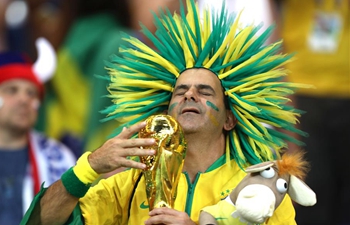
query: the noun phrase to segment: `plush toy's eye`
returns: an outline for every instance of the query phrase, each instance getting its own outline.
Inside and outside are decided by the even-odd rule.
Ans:
[[[283,179],[279,178],[276,183],[276,187],[278,191],[282,194],[286,193],[288,188],[288,183]]]
[[[260,175],[265,178],[271,178],[275,176],[275,170],[272,168],[270,167],[266,169],[265,170],[260,172]]]

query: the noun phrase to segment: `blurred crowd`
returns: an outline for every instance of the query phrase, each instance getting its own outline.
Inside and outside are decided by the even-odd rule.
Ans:
[[[157,12],[158,8],[166,6],[173,11],[179,7],[179,1],[165,1],[159,0],[150,2],[137,0],[129,1],[110,1],[106,0],[100,1],[84,1],[80,0],[70,1],[37,1],[31,0],[29,1],[8,1],[8,11],[3,13],[5,19],[1,22],[2,38],[0,49],[18,50],[26,52],[31,58],[35,59],[37,53],[34,46],[34,41],[39,37],[45,37],[51,42],[57,53],[57,70],[54,77],[46,84],[47,91],[37,124],[38,129],[44,131],[49,135],[59,139],[72,148],[76,155],[81,154],[84,148],[91,149],[98,147],[115,126],[99,123],[103,117],[99,111],[109,105],[109,99],[100,97],[107,94],[106,84],[95,76],[105,76],[104,62],[111,54],[117,54],[122,32],[132,34],[141,37],[139,21],[151,30],[154,30],[151,11]],[[18,18],[20,12],[24,14],[23,21],[10,22],[12,17]],[[14,11],[15,15],[9,16],[12,7],[18,7]]]
[[[151,11],[157,13],[160,8],[168,7],[171,12],[179,11],[180,1],[186,5],[186,0],[25,0],[0,0],[0,52],[24,52],[33,62],[39,57],[35,42],[39,37],[44,37],[51,43],[56,53],[57,65],[52,78],[45,83],[45,93],[41,102],[34,128],[44,134],[61,142],[70,149],[77,159],[84,151],[95,149],[101,145],[118,125],[111,122],[101,122],[105,116],[100,112],[110,105],[104,77],[108,79],[103,63],[113,54],[117,54],[123,32],[139,37],[149,44],[140,31],[140,22],[151,31],[155,30]],[[296,206],[297,224],[338,225],[350,224],[349,206],[350,202],[350,180],[346,178],[350,173],[350,104],[350,49],[349,42],[350,0],[308,0],[304,1],[292,0],[225,0],[230,10],[236,12],[244,9],[242,19],[245,23],[262,23],[264,29],[270,25],[277,26],[269,42],[283,39],[283,52],[295,54],[295,58],[285,66],[291,71],[287,78],[294,82],[312,84],[315,88],[297,92],[292,103],[305,112],[297,126],[310,135],[306,138],[299,137],[306,144],[300,148],[304,151],[312,166],[305,181],[317,194],[318,202],[314,207],[308,208]],[[5,224],[1,213],[6,206],[5,181],[0,168],[0,224]],[[2,143],[3,127],[1,110],[4,106],[0,95],[0,164],[3,164],[1,152],[6,149]],[[199,0],[199,6],[203,7],[208,4],[215,8],[220,8],[224,1],[212,0]],[[296,147],[290,145],[290,151],[298,151]]]

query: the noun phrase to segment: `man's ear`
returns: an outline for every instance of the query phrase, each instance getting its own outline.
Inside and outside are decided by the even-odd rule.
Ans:
[[[236,118],[233,114],[231,110],[226,110],[226,120],[224,126],[224,130],[229,131],[233,129],[237,123],[237,119]]]

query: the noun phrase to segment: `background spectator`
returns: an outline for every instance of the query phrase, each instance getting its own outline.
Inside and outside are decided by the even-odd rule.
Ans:
[[[44,94],[44,87],[40,76],[42,71],[42,64],[38,64],[32,65],[24,54],[13,52],[2,52],[0,55],[0,224],[13,225],[19,224],[25,211],[27,210],[34,196],[40,190],[40,186],[44,181],[46,186],[48,186],[60,178],[65,171],[75,164],[75,158],[72,152],[64,145],[34,130],[33,127],[37,119],[37,111]],[[42,57],[47,57],[47,55],[42,55]],[[39,58],[37,62],[41,61]]]
[[[294,82],[313,84],[315,89],[303,89],[295,96],[295,101],[299,108],[307,112],[300,118],[301,130],[308,132],[310,136],[303,140],[306,144],[305,149],[307,153],[306,157],[311,161],[311,170],[305,182],[317,193],[318,201],[314,207],[307,208],[297,206],[297,222],[302,225],[311,224],[324,225],[333,224],[337,225],[350,223],[349,207],[350,203],[350,180],[345,178],[350,172],[350,167],[348,166],[350,139],[350,84],[349,31],[350,25],[349,0],[324,0],[306,1],[284,0],[276,2],[279,9],[279,17],[275,19],[279,26],[284,43],[284,52],[291,53],[296,53],[295,60],[285,66],[291,71],[289,79]]]

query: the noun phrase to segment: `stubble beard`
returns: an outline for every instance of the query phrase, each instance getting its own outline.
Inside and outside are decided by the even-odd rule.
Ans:
[[[192,114],[185,115],[184,114],[179,117],[178,116],[178,121],[186,133],[187,132],[194,132],[198,130],[199,126],[203,119],[201,119],[199,115],[190,115]]]
[[[28,118],[28,121],[22,122],[24,121],[16,121],[15,119],[9,120],[2,124],[2,127],[4,127],[4,129],[7,129],[11,135],[16,136],[20,136],[27,135],[27,133],[31,130],[34,125],[34,122],[30,121],[29,121],[30,119]]]

